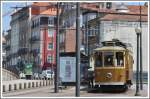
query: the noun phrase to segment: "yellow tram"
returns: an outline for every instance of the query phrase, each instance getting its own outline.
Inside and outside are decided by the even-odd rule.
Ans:
[[[127,49],[126,45],[118,40],[111,40],[113,41],[109,41],[103,42],[103,46],[99,48],[96,48],[94,51],[93,57],[94,61],[94,82],[95,86],[99,86],[103,89],[113,89],[120,88],[127,89],[129,85],[130,87],[132,84],[133,61],[132,52],[128,49]]]

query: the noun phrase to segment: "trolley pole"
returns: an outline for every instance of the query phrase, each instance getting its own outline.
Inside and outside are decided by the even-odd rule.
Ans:
[[[59,69],[60,65],[59,67],[60,63],[59,60],[60,62],[59,57],[59,2],[57,2],[57,20],[56,33],[56,64],[55,77],[55,89],[54,87],[55,91],[54,89],[55,93],[58,93],[59,91],[58,87],[59,85]]]
[[[80,95],[80,29],[79,31],[80,27],[80,4],[78,1],[76,4],[76,97],[79,97]]]
[[[139,40],[140,32],[136,31],[137,37],[137,63],[136,76],[136,91],[135,96],[140,96],[139,87]]]
[[[143,81],[141,80],[143,80],[142,76],[143,72],[142,74],[143,70],[142,61],[142,31],[141,29],[140,38],[140,89],[143,90]],[[141,4],[140,7],[140,28],[142,29],[141,16]]]

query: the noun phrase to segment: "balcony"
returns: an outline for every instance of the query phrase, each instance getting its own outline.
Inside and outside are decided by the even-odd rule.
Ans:
[[[38,55],[40,53],[40,49],[33,49],[29,52],[32,53],[34,57]]]
[[[13,58],[18,56],[18,52],[14,53],[12,53],[11,52],[10,57]]]
[[[10,61],[11,57],[11,55],[7,55],[9,56],[6,56],[6,61]]]
[[[6,45],[5,48],[6,51],[10,50],[10,45]]]
[[[35,42],[40,40],[40,37],[38,36],[34,36],[30,38],[30,42],[32,43],[36,43]]]
[[[25,48],[20,48],[18,51],[18,55],[23,55],[28,53],[28,48],[24,47]]]

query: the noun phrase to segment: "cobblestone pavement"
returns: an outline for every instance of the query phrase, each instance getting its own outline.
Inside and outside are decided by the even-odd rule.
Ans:
[[[75,87],[68,87],[70,88],[60,90],[59,93],[54,93],[54,86],[48,86],[50,87],[46,87],[31,89],[19,91],[15,91],[10,93],[3,93],[3,97],[75,97]],[[86,88],[82,87],[81,86],[80,96],[83,97],[136,97],[134,96],[135,94],[135,85],[133,85],[128,91],[120,93],[103,93],[101,92],[89,93],[85,90],[84,89]],[[140,90],[141,96],[139,97],[147,97],[148,95],[148,85],[146,84],[144,84],[144,88],[141,92]]]

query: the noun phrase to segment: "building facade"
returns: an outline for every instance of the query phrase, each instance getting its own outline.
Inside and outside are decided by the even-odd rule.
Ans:
[[[65,3],[65,7],[64,5],[63,10],[61,16],[61,28],[63,29],[60,29],[60,48],[61,52],[75,52],[76,40],[76,7],[74,3]],[[103,11],[113,9],[113,11],[116,7],[116,5],[115,3],[105,2],[101,2],[99,3],[81,3],[80,6],[80,24],[81,32],[80,30],[81,44],[81,49],[84,53],[88,54],[88,44],[86,43],[87,41],[88,40],[86,35],[87,35],[89,29],[87,28],[88,24],[87,24],[89,20],[95,19],[98,15],[98,11],[99,9],[103,9]]]
[[[89,39],[89,45],[91,49],[89,49],[91,54],[93,53],[93,48],[96,47],[97,47],[96,45],[94,46],[95,43],[99,45],[98,46],[101,46],[96,40],[97,33],[99,33],[99,38],[100,42],[107,41],[109,41],[113,39],[118,39],[123,42],[127,44],[128,48],[133,52],[134,64],[133,69],[135,72],[136,68],[136,60],[137,42],[137,38],[135,30],[135,28],[139,27],[140,25],[139,18],[140,20],[140,9],[139,11],[140,6],[127,6],[126,5],[127,9],[120,9],[121,12],[116,11],[111,11],[104,14],[105,13],[101,13],[104,15],[100,17],[92,20],[90,21],[89,22],[88,28],[91,28],[96,29],[97,26],[101,27],[99,32],[91,31],[89,31],[89,38],[90,40],[90,35],[92,34],[94,39],[93,44]],[[148,13],[148,8],[144,6],[142,6],[141,20],[142,28],[142,44],[143,52],[142,50],[143,56],[142,54],[143,67],[143,71],[147,72],[148,66],[148,58],[147,54],[148,50]],[[124,11],[121,11],[122,10]]]
[[[6,39],[3,33],[2,40],[2,64],[3,68],[6,68],[6,48],[5,50],[6,44]]]
[[[32,17],[31,22],[32,20],[31,36],[30,40],[31,46],[31,55],[35,65],[34,67],[35,72],[41,72],[41,70],[49,68],[53,69],[54,67],[55,69],[56,60],[55,62],[56,54],[56,10],[57,12],[56,7],[57,6],[53,6],[56,4],[52,4],[50,5],[47,3],[33,3],[32,8],[33,6],[32,13]],[[36,9],[39,8],[39,10]]]
[[[24,7],[20,9],[15,11],[11,16],[11,20],[10,24],[11,28],[11,32],[10,47],[11,51],[10,52],[10,59],[11,63],[10,65],[14,68],[15,68],[19,65],[17,65],[19,61],[22,61],[24,63],[28,63],[30,59],[29,58],[29,53],[30,55],[29,50],[30,50],[29,46],[30,44],[28,39],[29,39],[31,32],[30,22],[31,20],[31,8],[29,7]]]
[[[11,30],[10,28],[7,32],[7,34],[5,36],[6,40],[6,44],[5,48],[6,52],[6,66],[11,66],[11,49],[10,51],[11,47]]]
[[[27,7],[23,7],[15,12],[11,15],[11,24],[10,22],[11,28],[11,33],[10,38],[11,36],[10,43],[11,41],[10,48],[10,53],[11,59],[10,57],[11,64],[9,65],[16,66],[17,66],[18,61],[20,60],[24,62],[25,64],[28,63],[32,63],[33,65],[33,72],[39,72],[43,69],[45,69],[48,67],[55,66],[55,61],[56,51],[55,53],[56,47],[56,29],[55,25],[56,17],[56,7],[54,3],[38,2],[34,2],[31,6]]]

